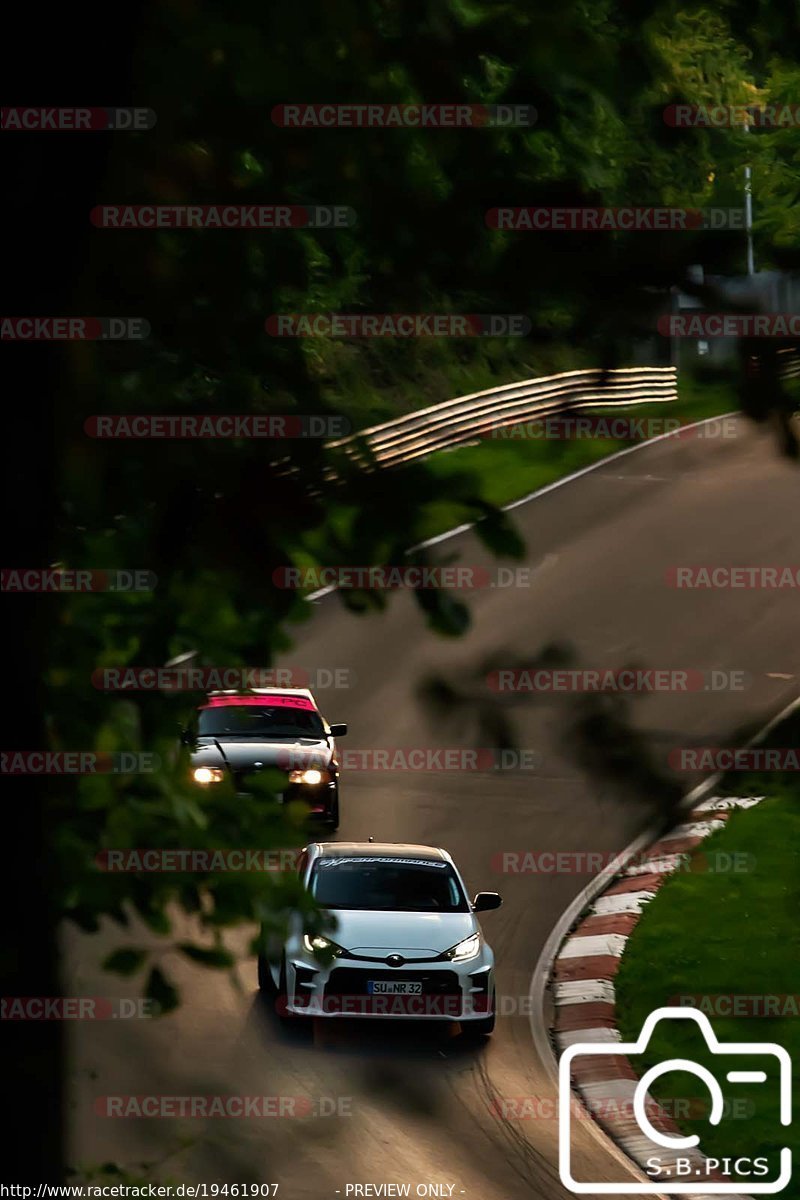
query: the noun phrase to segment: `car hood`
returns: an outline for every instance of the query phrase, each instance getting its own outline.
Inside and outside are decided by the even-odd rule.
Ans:
[[[228,764],[233,771],[243,771],[255,768],[257,763],[265,768],[274,767],[284,770],[301,769],[309,766],[328,767],[334,751],[326,740],[313,741],[307,738],[300,741],[268,741],[219,738],[215,741],[205,737],[199,739],[191,757],[192,766],[223,767]]]
[[[354,953],[378,956],[399,953],[407,957],[427,954],[438,955],[478,930],[478,925],[474,913],[433,913],[383,912],[352,910],[332,910],[332,916],[336,919],[337,928],[330,936],[344,948]]]

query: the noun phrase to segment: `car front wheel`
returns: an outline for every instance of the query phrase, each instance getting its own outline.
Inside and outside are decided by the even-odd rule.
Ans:
[[[257,962],[258,976],[258,987],[261,992],[268,995],[274,995],[276,991],[274,980],[267,959],[263,954],[259,954]]]

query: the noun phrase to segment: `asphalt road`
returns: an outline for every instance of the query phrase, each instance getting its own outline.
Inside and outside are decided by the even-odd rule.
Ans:
[[[606,852],[621,850],[653,817],[652,796],[632,796],[622,783],[579,764],[570,730],[579,698],[557,696],[483,710],[511,718],[519,747],[537,755],[536,769],[511,771],[350,771],[343,782],[341,839],[403,840],[444,845],[453,853],[472,890],[499,889],[505,906],[482,921],[498,959],[498,998],[508,1013],[483,1046],[427,1029],[347,1023],[305,1034],[285,1034],[255,993],[255,962],[246,959],[236,973],[241,987],[168,954],[163,963],[183,987],[184,1006],[162,1021],[87,1022],[72,1029],[72,1157],[79,1162],[159,1163],[155,1176],[193,1182],[278,1182],[283,1200],[345,1196],[347,1184],[441,1184],[472,1200],[566,1196],[558,1178],[554,1091],[533,1047],[526,1007],[533,966],[557,918],[587,881],[586,873],[499,873],[497,856],[521,851]],[[286,662],[345,668],[356,676],[353,689],[318,693],[326,717],[351,724],[341,750],[489,745],[469,704],[445,723],[419,702],[420,683],[439,675],[484,702],[486,669],[534,658],[550,643],[570,644],[576,667],[618,668],[633,663],[658,668],[746,672],[744,689],[653,694],[625,700],[625,715],[656,763],[677,746],[719,745],[763,722],[797,694],[800,675],[797,590],[676,590],[664,582],[670,566],[800,564],[800,472],[779,459],[767,436],[744,427],[737,440],[661,442],[614,461],[514,511],[528,546],[529,585],[477,589],[468,598],[474,622],[466,638],[449,641],[431,635],[410,594],[397,593],[385,613],[363,620],[346,613],[335,595],[319,601]],[[268,1094],[306,1098],[328,1115],[268,1119],[128,1120],[97,1117],[92,1105],[99,1094]],[[105,995],[128,988],[97,973],[96,963],[119,938],[108,932],[93,938],[68,936],[73,992]],[[576,1173],[603,1182],[633,1178],[585,1125],[576,1131]],[[438,548],[458,552],[463,563],[496,567],[469,533]],[[514,1118],[514,1100],[536,1098],[535,1117]]]

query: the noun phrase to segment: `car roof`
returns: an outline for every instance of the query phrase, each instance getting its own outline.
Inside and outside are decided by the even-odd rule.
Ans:
[[[247,688],[209,691],[208,697],[234,697],[255,695],[268,697],[274,695],[286,695],[302,697],[316,703],[310,689],[304,688],[287,688],[276,686],[266,688]]]
[[[316,849],[322,857],[345,857],[374,856],[404,858],[408,857],[452,862],[451,856],[441,848],[424,845],[407,843],[365,842],[318,842],[309,844],[309,850]]]

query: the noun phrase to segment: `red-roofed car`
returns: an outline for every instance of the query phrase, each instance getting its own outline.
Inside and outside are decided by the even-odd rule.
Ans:
[[[308,805],[310,814],[335,830],[339,823],[339,767],[334,739],[346,735],[347,724],[329,725],[320,712],[309,689],[265,688],[242,691],[211,692],[197,711],[195,724],[182,734],[182,741],[191,747],[191,771],[194,782],[204,788],[231,778],[237,793],[247,794],[255,776],[262,770],[280,771],[286,779],[278,798],[285,802],[299,798]]]

